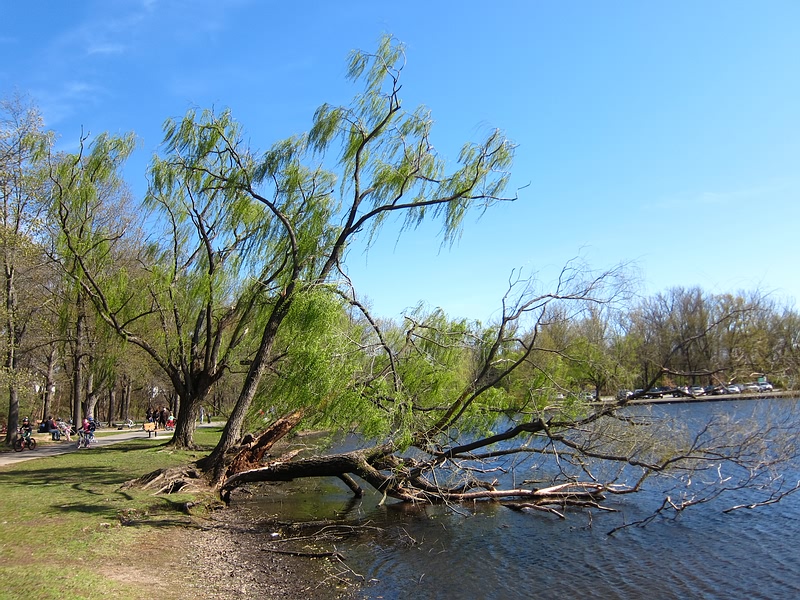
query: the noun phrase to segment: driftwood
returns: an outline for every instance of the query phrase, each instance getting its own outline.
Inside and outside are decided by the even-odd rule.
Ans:
[[[519,511],[526,509],[545,512],[555,515],[562,519],[566,517],[552,506],[556,505],[564,507],[569,506],[591,507],[599,510],[614,511],[598,503],[604,499],[603,486],[593,483],[576,482],[564,484],[538,490],[530,502],[504,502],[503,505],[511,509]]]
[[[317,558],[332,557],[342,559],[341,553],[334,551],[325,551],[315,552],[299,551],[283,550],[271,548],[261,548],[262,551],[284,555],[299,557]]]

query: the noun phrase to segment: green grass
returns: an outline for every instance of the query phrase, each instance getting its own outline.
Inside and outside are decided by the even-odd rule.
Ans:
[[[152,539],[171,530],[192,526],[191,518],[180,510],[184,502],[198,499],[190,495],[154,496],[152,490],[122,489],[122,484],[154,470],[189,463],[206,454],[220,436],[221,428],[203,428],[196,431],[195,440],[203,450],[195,452],[175,451],[146,439],[129,441],[85,451],[27,461],[0,469],[0,587],[0,598],[25,598],[30,600],[56,598],[81,599],[111,597],[125,599],[142,598],[141,585],[116,579],[110,575],[123,556],[126,569],[140,559],[143,566],[158,560],[158,548],[152,549]],[[147,544],[149,549],[138,550]]]

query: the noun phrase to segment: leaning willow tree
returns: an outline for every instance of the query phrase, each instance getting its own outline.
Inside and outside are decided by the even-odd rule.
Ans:
[[[780,466],[797,456],[796,418],[785,414],[757,421],[751,430],[719,418],[696,431],[633,411],[623,401],[599,405],[540,393],[555,355],[564,361],[582,360],[550,342],[549,330],[618,301],[625,287],[621,268],[595,274],[577,263],[568,264],[550,292],[537,291],[529,281],[513,281],[503,301],[497,322],[489,327],[448,319],[439,312],[407,315],[403,328],[384,327],[359,300],[342,268],[348,242],[365,229],[372,240],[391,213],[400,214],[411,227],[430,217],[443,219],[444,242],[454,238],[468,209],[502,201],[513,148],[498,132],[461,150],[460,167],[449,174],[431,145],[431,121],[427,111],[404,112],[399,99],[402,48],[385,39],[376,54],[354,53],[349,74],[363,79],[367,90],[348,107],[320,107],[309,135],[282,142],[255,163],[227,138],[205,148],[191,142],[207,123],[188,122],[173,132],[201,161],[181,161],[180,172],[200,175],[209,187],[240,193],[261,203],[269,230],[258,239],[270,240],[269,277],[269,304],[242,391],[217,448],[201,463],[226,495],[244,483],[336,476],[359,495],[362,481],[392,498],[412,502],[458,502],[482,499],[514,501],[533,508],[574,502],[597,506],[604,494],[636,492],[653,474],[671,471],[676,482],[689,482],[700,475],[716,484],[703,490],[676,488],[666,507],[680,509],[712,498],[722,489],[761,490],[756,502],[769,502],[798,488],[782,478]],[[365,447],[351,452],[298,458],[293,452],[264,465],[267,449],[302,419],[308,424],[361,433]],[[239,442],[245,417],[255,403],[284,415],[260,436],[248,442],[228,465],[225,455]],[[284,335],[309,315],[327,315],[329,328],[297,341]],[[351,331],[332,318],[335,292],[350,306],[355,324]],[[225,173],[205,168],[202,159],[229,154],[239,168]],[[527,473],[540,484],[506,486],[502,479],[486,474],[503,472]],[[319,166],[337,150],[338,161],[330,172]],[[523,467],[526,458],[540,458],[539,468]],[[722,315],[715,326],[725,327],[735,315]]]
[[[344,293],[340,281],[348,281],[342,268],[348,246],[363,231],[371,241],[391,216],[401,216],[405,227],[415,227],[427,219],[441,220],[445,243],[456,238],[466,213],[474,207],[484,209],[503,199],[514,147],[499,131],[492,131],[482,142],[465,144],[459,156],[457,169],[449,171],[434,149],[431,136],[433,122],[428,111],[422,108],[407,113],[400,100],[400,81],[405,59],[402,45],[385,36],[374,55],[355,51],[351,56],[348,76],[363,83],[364,91],[348,106],[323,105],[316,111],[311,132],[279,143],[257,160],[226,135],[219,136],[213,145],[196,145],[197,133],[215,122],[211,118],[199,123],[190,119],[168,133],[173,145],[187,149],[192,158],[174,163],[179,177],[201,177],[205,186],[248,198],[260,212],[255,246],[247,250],[263,271],[254,274],[253,281],[267,307],[239,397],[216,449],[200,464],[219,482],[224,472],[226,454],[239,440],[248,410],[259,393],[264,377],[287,352],[280,344],[282,329],[291,322],[296,303],[335,290]],[[305,396],[298,409],[303,415],[308,408],[324,405],[327,417],[339,410],[353,416],[353,406],[330,399]],[[205,165],[207,157],[230,156],[231,170],[214,170]],[[325,166],[331,154],[337,155],[329,169]]]
[[[412,502],[454,502],[483,499],[512,501],[533,507],[574,502],[596,505],[602,494],[635,492],[650,475],[670,469],[689,480],[697,473],[715,474],[721,484],[748,487],[787,493],[776,466],[795,453],[794,420],[761,421],[759,431],[719,429],[659,431],[660,423],[630,411],[623,403],[594,405],[540,393],[555,357],[570,361],[569,349],[549,344],[551,329],[620,297],[619,271],[596,274],[570,263],[550,292],[535,291],[522,280],[511,283],[495,324],[488,327],[448,319],[440,313],[408,314],[402,327],[386,327],[372,316],[351,287],[344,266],[348,248],[359,235],[375,240],[388,220],[399,218],[407,229],[430,219],[442,222],[443,243],[456,239],[466,213],[504,200],[514,147],[499,131],[464,146],[452,170],[434,150],[431,118],[426,109],[404,110],[400,98],[404,48],[386,37],[374,53],[353,52],[348,73],[365,88],[348,106],[320,106],[309,132],[277,143],[261,154],[246,145],[242,129],[229,112],[190,112],[183,120],[166,122],[165,154],[154,159],[147,202],[151,222],[163,224],[161,234],[140,246],[134,266],[97,275],[81,260],[79,284],[105,321],[126,340],[141,347],[167,375],[182,403],[173,444],[192,447],[195,416],[215,383],[242,369],[243,384],[216,449],[198,463],[226,495],[243,483],[311,477],[337,477],[361,494],[361,480],[389,497]],[[303,420],[306,424],[359,432],[365,446],[353,452],[306,457],[291,454],[264,464],[263,458],[273,442]],[[281,418],[230,460],[230,451],[241,443],[243,425],[253,409],[272,410]],[[523,473],[540,483],[506,482],[490,473]],[[713,496],[711,491],[670,503],[680,508]],[[341,318],[346,305],[351,320]]]
[[[225,501],[241,485],[315,477],[338,478],[360,497],[365,484],[388,498],[414,503],[459,503],[491,500],[513,508],[548,512],[563,517],[560,507],[577,506],[609,511],[608,496],[639,493],[650,479],[661,475],[662,502],[640,525],[665,512],[676,512],[723,497],[733,498],[726,511],[772,504],[800,489],[787,473],[798,457],[798,417],[792,400],[774,413],[768,403],[752,402],[746,407],[720,411],[701,422],[669,417],[669,412],[623,401],[588,402],[577,396],[555,394],[553,376],[558,363],[582,361],[581,353],[561,344],[551,331],[593,315],[597,306],[613,306],[625,288],[620,269],[594,274],[578,264],[569,264],[551,292],[535,292],[529,282],[514,282],[503,301],[499,322],[489,327],[466,321],[453,321],[439,311],[407,313],[403,326],[380,323],[352,296],[349,303],[364,316],[319,332],[319,348],[309,348],[306,340],[300,353],[313,366],[308,386],[316,391],[302,407],[282,399],[286,390],[277,379],[272,389],[277,393],[268,405],[285,414],[259,436],[245,441],[219,482]],[[290,447],[281,455],[265,459],[273,445],[302,419],[334,430],[360,433],[361,447],[348,451],[302,455]],[[339,374],[339,379],[327,374],[325,366]],[[295,399],[290,382],[286,397]],[[295,350],[287,343],[288,359]]]
[[[456,237],[466,213],[474,207],[482,209],[502,200],[515,147],[497,130],[482,141],[464,145],[455,168],[449,171],[431,142],[432,118],[423,107],[409,113],[402,107],[399,92],[404,60],[403,46],[386,36],[375,53],[353,52],[348,75],[365,86],[348,107],[324,105],[316,111],[310,132],[278,142],[265,152],[257,153],[246,146],[242,129],[229,112],[191,111],[182,119],[166,121],[164,154],[153,159],[146,205],[150,212],[146,223],[158,233],[138,245],[130,268],[94,270],[90,259],[127,235],[124,230],[77,230],[61,218],[64,246],[74,250],[75,281],[105,322],[129,343],[139,346],[160,368],[172,384],[181,403],[173,445],[192,447],[195,418],[214,384],[233,371],[246,366],[243,385],[218,447],[203,464],[219,477],[226,452],[240,439],[242,425],[266,372],[274,371],[285,350],[275,344],[297,311],[292,309],[300,299],[319,297],[319,289],[337,289],[346,249],[358,234],[376,236],[389,216],[398,214],[408,228],[431,219],[442,221],[445,243]],[[68,188],[54,199],[56,214],[71,213],[71,206],[81,202],[82,192]],[[106,136],[86,150],[89,157],[100,159],[112,138]]]

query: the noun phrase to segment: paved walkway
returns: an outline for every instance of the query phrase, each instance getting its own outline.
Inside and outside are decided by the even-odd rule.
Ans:
[[[24,449],[20,452],[10,451],[0,452],[0,467],[33,459],[64,454],[78,450],[76,434],[71,442],[49,442],[38,444],[35,450]],[[147,432],[143,431],[141,427],[115,433],[111,435],[96,436],[97,443],[88,448],[80,451],[90,451],[95,447],[105,446],[127,440],[134,439],[148,438]],[[149,438],[155,443],[163,442],[172,436],[172,431],[162,431],[158,431],[158,436]]]

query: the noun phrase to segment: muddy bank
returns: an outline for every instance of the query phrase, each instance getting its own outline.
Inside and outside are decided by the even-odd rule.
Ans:
[[[185,571],[191,574],[184,586],[194,588],[198,597],[221,600],[249,598],[272,599],[304,599],[311,598],[326,600],[359,598],[358,586],[334,557],[321,557],[295,556],[271,552],[269,523],[255,520],[235,508],[215,511],[199,528],[184,530],[181,534],[185,551]],[[315,549],[310,546],[306,550],[312,555]]]

